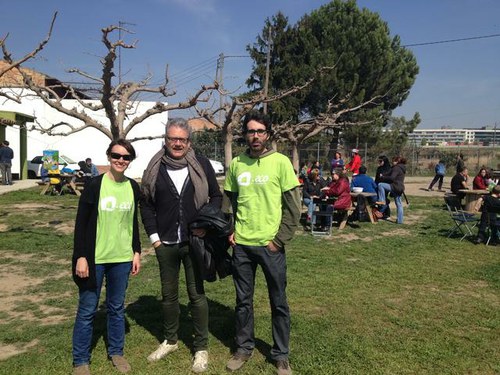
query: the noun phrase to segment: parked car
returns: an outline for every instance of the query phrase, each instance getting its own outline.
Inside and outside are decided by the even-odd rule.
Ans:
[[[221,162],[213,160],[209,160],[214,170],[216,175],[223,175],[224,173],[224,166]]]
[[[43,164],[43,156],[35,156],[32,160],[27,162],[28,178],[36,179],[41,177],[41,171]],[[59,157],[59,162],[60,170],[68,173],[72,173],[80,169],[77,163],[70,158],[61,154]]]

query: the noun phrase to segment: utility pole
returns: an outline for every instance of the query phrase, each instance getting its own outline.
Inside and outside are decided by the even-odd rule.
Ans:
[[[265,80],[264,87],[264,98],[267,99],[269,82],[270,59],[270,55],[272,43],[272,29],[270,25],[269,24],[268,33],[267,47],[266,66]],[[263,107],[264,114],[267,114],[267,102],[264,102]]]
[[[223,79],[224,59],[225,57],[223,53],[220,53],[219,57],[217,61],[216,76],[216,81],[217,81],[219,85],[220,107],[222,109],[224,104],[223,83]],[[221,124],[222,122],[222,116],[223,114],[221,109],[219,112],[219,120]]]
[[[122,47],[119,47],[118,52],[118,83],[121,84],[122,71],[121,70],[121,57]],[[119,30],[118,28],[119,35],[118,37],[121,42],[122,39],[122,29],[124,25],[129,25],[136,26],[136,24],[123,21],[120,21],[118,22],[119,26]]]

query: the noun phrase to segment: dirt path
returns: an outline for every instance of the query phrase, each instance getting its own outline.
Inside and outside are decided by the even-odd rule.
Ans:
[[[441,197],[445,194],[442,192],[437,192],[437,186],[434,186],[434,191],[430,192],[425,190],[428,186],[432,180],[432,177],[405,177],[405,191],[408,196],[430,196]],[[450,185],[451,177],[445,177],[443,187],[443,189],[448,191],[450,189]]]

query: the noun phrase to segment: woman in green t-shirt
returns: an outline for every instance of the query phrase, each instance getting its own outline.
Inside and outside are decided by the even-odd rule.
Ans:
[[[123,175],[136,155],[133,146],[126,140],[120,139],[111,142],[106,152],[110,166],[108,172],[91,179],[80,198],[75,225],[73,263],[73,278],[79,288],[79,303],[73,333],[73,358],[74,374],[81,375],[90,374],[89,366],[94,318],[97,310],[101,288],[106,277],[107,334],[108,340],[108,356],[119,372],[130,372],[130,366],[123,355],[125,332],[125,316],[124,300],[130,274],[135,275],[139,272],[141,247],[139,237],[137,214],[137,205],[140,194],[139,185],[133,180]]]

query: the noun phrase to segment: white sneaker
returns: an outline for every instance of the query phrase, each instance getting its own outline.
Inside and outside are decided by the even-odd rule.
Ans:
[[[146,358],[150,362],[158,361],[170,353],[177,350],[178,348],[178,343],[172,344],[168,344],[166,339],[165,341],[161,343],[157,349]]]
[[[208,352],[203,350],[204,351],[197,351],[194,356],[193,361],[192,371],[196,373],[200,373],[206,371],[208,368]]]

